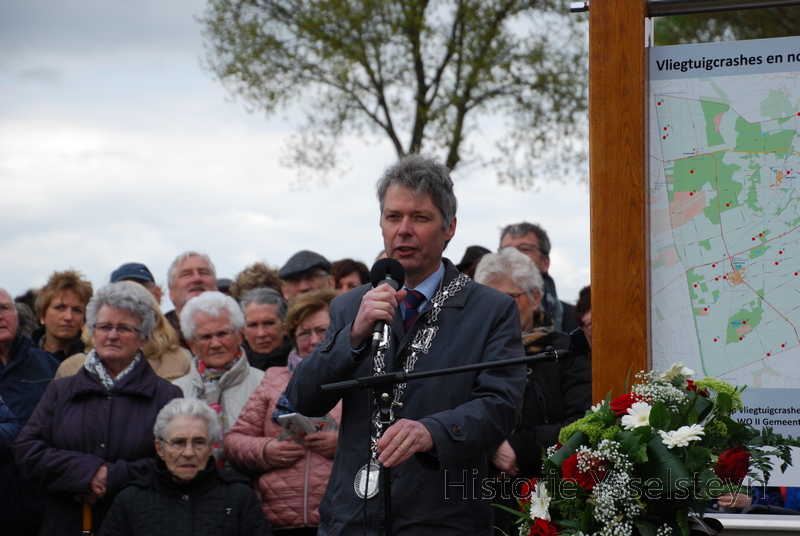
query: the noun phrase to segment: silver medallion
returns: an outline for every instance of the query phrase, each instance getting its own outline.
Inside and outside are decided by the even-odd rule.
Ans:
[[[377,495],[378,489],[378,482],[381,468],[379,464],[373,461],[363,466],[358,472],[355,478],[354,487],[356,493],[359,498],[365,498],[370,499]]]

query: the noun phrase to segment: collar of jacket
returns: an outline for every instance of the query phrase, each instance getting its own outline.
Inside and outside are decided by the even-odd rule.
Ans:
[[[121,379],[110,392],[149,398],[155,395],[157,376],[146,359],[142,356],[132,370]],[[107,395],[109,391],[82,366],[75,376],[67,396],[71,399],[82,396],[97,395]]]
[[[246,354],[241,347],[242,355],[231,369],[224,373],[220,378],[218,382],[219,388],[224,391],[224,390],[241,383],[245,380],[248,374],[250,366]],[[204,389],[204,383],[201,375],[197,370],[198,357],[196,355],[192,360],[190,375],[192,385],[201,391]]]

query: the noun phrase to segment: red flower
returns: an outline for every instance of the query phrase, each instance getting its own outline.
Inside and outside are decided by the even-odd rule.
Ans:
[[[724,452],[720,455],[715,467],[715,473],[726,483],[732,483],[741,484],[748,471],[750,464],[750,453],[746,451],[740,446],[736,446]]]
[[[598,460],[586,455],[581,456],[583,461],[588,461],[591,467],[586,471],[582,471],[578,469],[578,453],[575,453],[564,461],[562,465],[562,475],[564,480],[572,480],[582,487],[586,492],[591,492],[597,483],[602,480],[606,470],[607,463],[605,460],[601,462]]]
[[[632,393],[627,393],[611,401],[610,405],[610,409],[615,412],[618,417],[622,416],[627,414],[627,410],[636,402],[640,401],[639,395]]]
[[[531,498],[531,494],[533,493],[537,480],[535,477],[525,482],[521,485],[520,496],[520,503],[525,504],[530,504]]]
[[[556,524],[541,518],[534,518],[534,524],[530,527],[529,536],[557,536],[560,527]]]
[[[686,382],[687,382],[686,390],[694,392],[701,396],[708,398],[709,396],[709,391],[705,388],[699,391],[696,385],[695,385],[693,380],[688,380],[687,378]]]

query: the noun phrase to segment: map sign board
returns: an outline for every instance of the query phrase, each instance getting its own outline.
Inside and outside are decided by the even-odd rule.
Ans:
[[[744,394],[745,410],[734,417],[748,420],[756,426],[769,425],[781,433],[800,436],[800,137],[800,37],[651,48],[649,58],[649,160],[648,167],[650,312],[652,367],[663,370],[679,360],[702,376],[711,376],[748,387]]]

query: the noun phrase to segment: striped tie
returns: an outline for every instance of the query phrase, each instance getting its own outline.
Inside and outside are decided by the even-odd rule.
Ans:
[[[417,308],[425,298],[423,294],[417,290],[407,289],[408,292],[406,298],[402,301],[406,308],[404,314],[404,321],[406,332],[409,329],[418,316]]]

